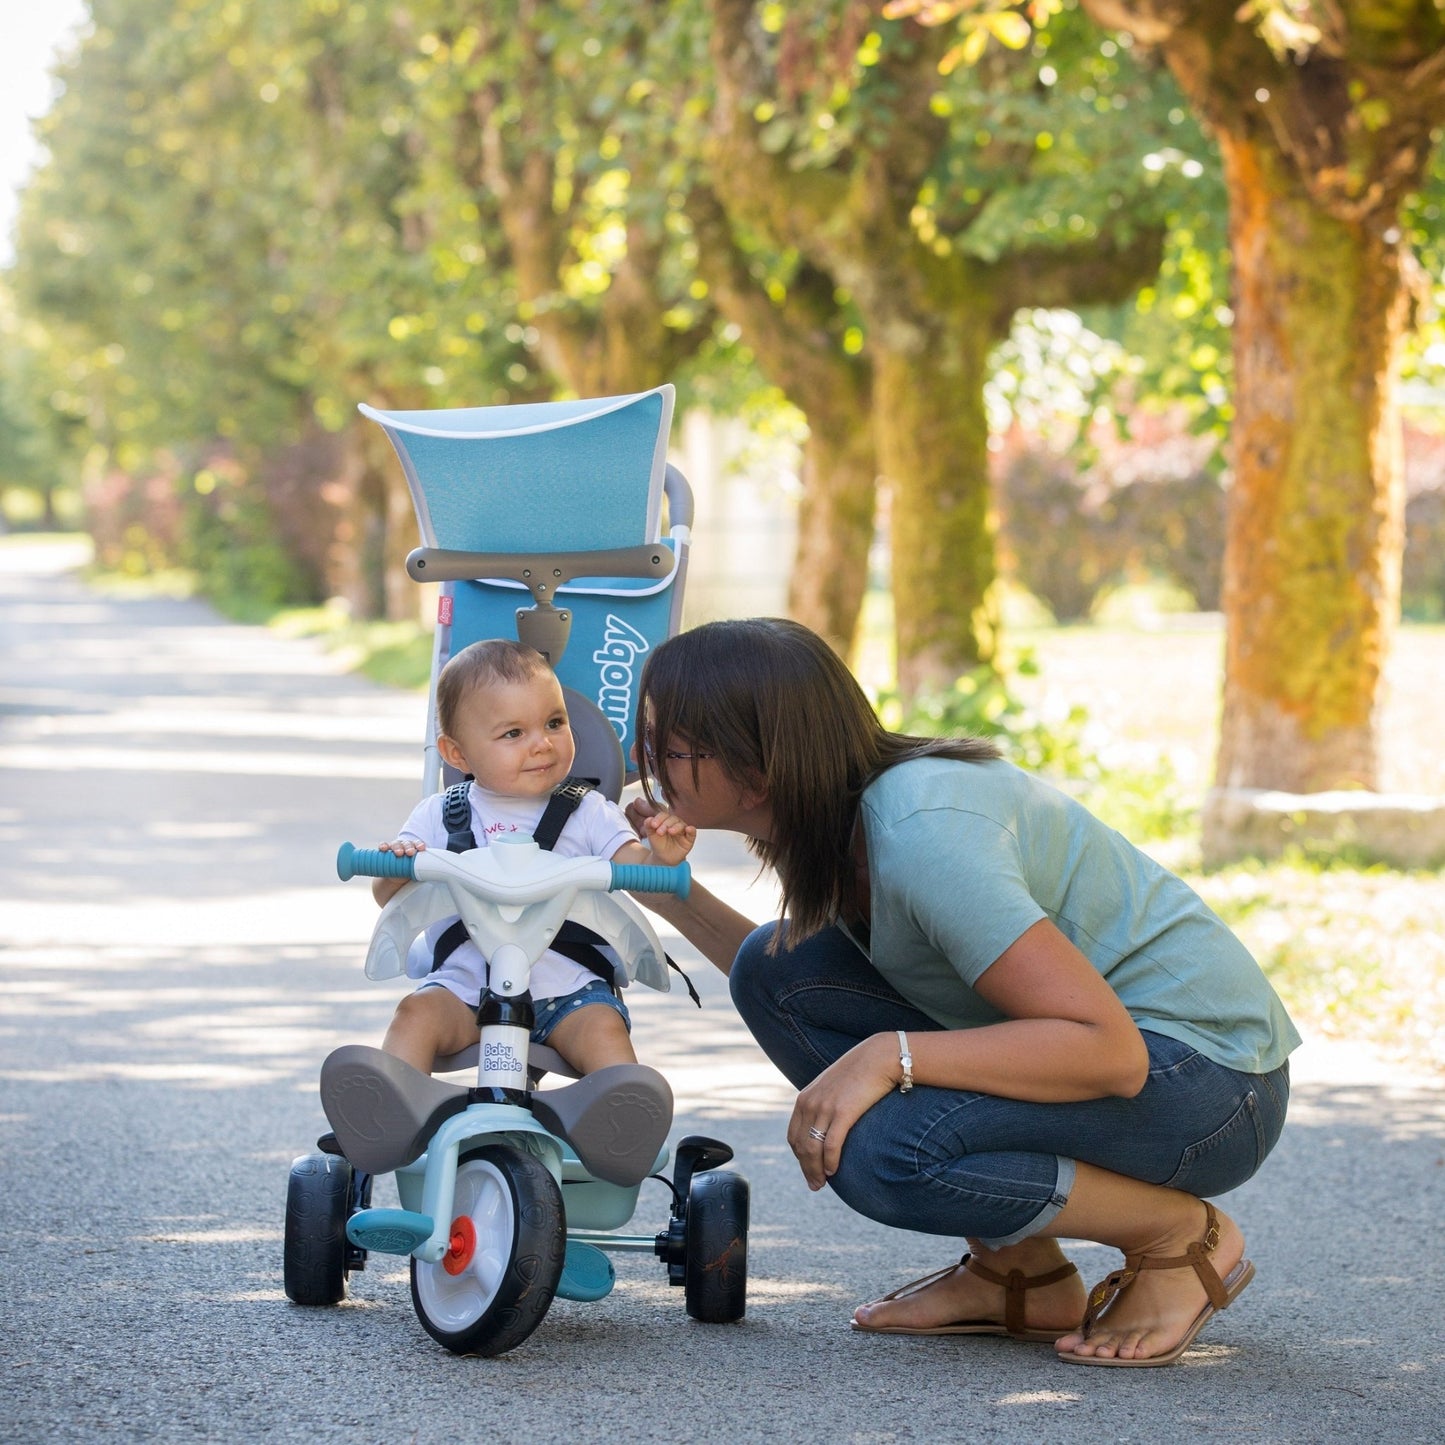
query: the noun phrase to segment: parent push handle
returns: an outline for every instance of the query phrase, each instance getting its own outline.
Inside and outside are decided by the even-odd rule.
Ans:
[[[394,854],[383,849],[358,849],[349,841],[340,846],[337,857],[337,874],[344,882],[356,876],[415,879],[415,857]]]
[[[684,862],[673,866],[636,864],[611,864],[612,878],[611,891],[625,890],[635,892],[672,893],[681,899],[686,899],[690,890],[691,875],[689,863]]]

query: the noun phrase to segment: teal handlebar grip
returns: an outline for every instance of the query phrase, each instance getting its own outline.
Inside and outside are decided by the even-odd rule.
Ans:
[[[611,891],[627,890],[635,892],[672,893],[681,899],[686,899],[690,890],[691,875],[689,863],[684,862],[673,866],[630,864],[611,864],[612,876]]]
[[[337,873],[343,881],[359,876],[414,879],[415,858],[410,856],[399,855],[380,849],[359,849],[349,842],[341,844],[337,857]]]

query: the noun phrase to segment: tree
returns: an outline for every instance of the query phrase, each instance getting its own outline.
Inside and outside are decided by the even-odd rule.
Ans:
[[[416,537],[410,506],[380,432],[355,416],[358,398],[395,406],[425,406],[542,387],[520,335],[495,322],[515,301],[489,261],[485,227],[437,241],[418,154],[416,117],[397,65],[417,44],[404,14],[379,5],[261,0],[242,8],[213,0],[93,0],[94,30],[64,71],[65,93],[43,125],[51,159],[24,196],[16,279],[25,310],[46,323],[51,368],[67,380],[56,396],[120,473],[138,474],[159,464],[177,477],[188,507],[228,568],[252,541],[261,553],[315,547],[273,504],[271,479],[304,455],[311,469],[301,487],[337,498],[341,539],[330,579],[363,614],[411,612],[416,600],[399,562]],[[208,465],[219,446],[228,465]]]
[[[1234,280],[1234,473],[1226,554],[1226,674],[1216,785],[1307,791],[1378,785],[1381,684],[1398,612],[1403,499],[1398,423],[1391,391],[1411,316],[1413,260],[1401,211],[1426,174],[1438,127],[1445,118],[1445,18],[1433,0],[1393,4],[1264,0],[1241,7],[1236,0],[1082,0],[1089,15],[1159,51],[1221,146],[1229,198]]]
[[[1162,229],[1138,158],[1148,143],[1148,76],[1130,72],[1141,110],[1124,127],[1095,109],[1091,70],[1102,58],[1080,45],[1081,26],[1066,27],[1037,49],[997,47],[948,80],[938,73],[950,37],[909,22],[879,22],[871,5],[837,0],[800,9],[740,0],[709,0],[715,93],[706,148],[712,185],[734,225],[800,256],[856,314],[852,342],[869,359],[871,414],[879,465],[891,491],[892,563],[900,685],[909,694],[942,684],[994,653],[993,550],[987,478],[988,428],[982,395],[991,353],[1019,308],[1121,298],[1157,266]]]

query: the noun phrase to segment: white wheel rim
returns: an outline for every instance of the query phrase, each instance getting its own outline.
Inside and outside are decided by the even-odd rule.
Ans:
[[[510,1188],[505,1177],[495,1165],[485,1160],[469,1160],[458,1167],[453,1216],[469,1215],[476,1233],[476,1246],[469,1264],[457,1275],[448,1273],[442,1262],[430,1263],[417,1261],[415,1269],[417,1295],[433,1325],[454,1334],[474,1325],[491,1305],[511,1260],[516,1224]]]

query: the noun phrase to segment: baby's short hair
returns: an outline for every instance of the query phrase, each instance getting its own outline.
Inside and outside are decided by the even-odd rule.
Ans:
[[[521,683],[549,671],[549,665],[545,657],[534,649],[518,642],[504,639],[491,639],[472,643],[450,658],[438,676],[436,691],[436,709],[439,732],[452,737],[458,714],[466,699],[475,689],[498,683]]]

